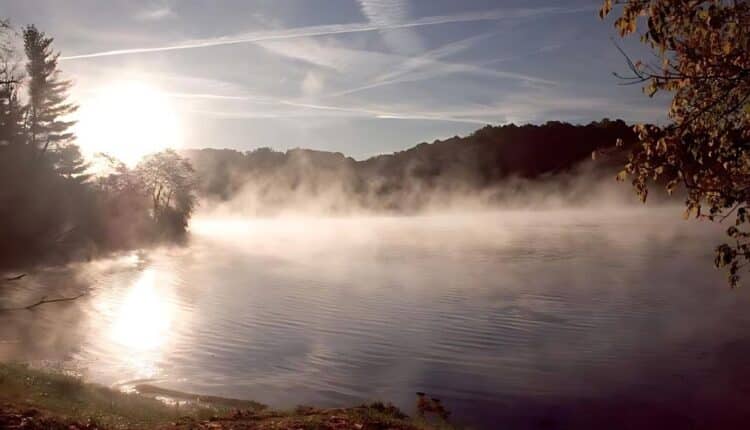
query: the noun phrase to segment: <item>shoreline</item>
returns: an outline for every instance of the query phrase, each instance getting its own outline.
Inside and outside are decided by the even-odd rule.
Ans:
[[[128,393],[84,381],[80,378],[47,370],[34,369],[24,364],[0,363],[0,427],[24,429],[108,430],[113,429],[172,430],[205,429],[311,429],[355,429],[359,430],[378,429],[409,430],[454,429],[451,425],[436,418],[411,418],[389,403],[378,402],[343,408],[318,408],[310,406],[299,406],[292,410],[275,410],[255,401],[235,399],[181,392],[145,384],[136,386],[136,392]]]

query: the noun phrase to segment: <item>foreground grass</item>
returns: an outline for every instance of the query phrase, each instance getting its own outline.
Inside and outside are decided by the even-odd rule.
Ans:
[[[293,429],[320,430],[355,429],[359,430],[382,429],[408,430],[451,429],[446,423],[431,423],[421,420],[412,420],[392,405],[377,403],[350,408],[326,409],[299,407],[292,411],[274,411],[256,402],[184,393],[146,385],[137,387],[143,394],[125,393],[99,385],[87,383],[76,377],[32,368],[19,364],[0,364],[0,427],[32,429],[158,429],[162,430],[203,429]],[[173,406],[150,396],[168,397],[176,402]]]
[[[107,428],[147,428],[172,421],[186,415],[197,418],[208,418],[218,412],[223,412],[220,407],[205,407],[193,404],[177,406],[171,406],[153,398],[131,393],[124,393],[100,385],[85,383],[77,377],[35,369],[19,364],[0,364],[0,400],[20,408],[36,408],[47,413],[66,419],[92,423]]]

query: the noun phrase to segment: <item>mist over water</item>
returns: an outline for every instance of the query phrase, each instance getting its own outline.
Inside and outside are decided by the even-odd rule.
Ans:
[[[545,422],[572,423],[615,407],[634,409],[633,420],[649,405],[669,417],[694,422],[719,411],[738,414],[749,393],[736,377],[747,345],[750,297],[745,290],[728,290],[723,273],[712,269],[713,245],[722,239],[720,230],[705,224],[681,221],[679,208],[612,208],[608,210],[576,209],[495,211],[402,217],[287,217],[266,219],[199,217],[192,222],[190,241],[183,247],[167,248],[41,271],[13,285],[12,303],[27,303],[44,294],[90,291],[88,296],[72,304],[41,307],[34,311],[0,315],[0,359],[44,360],[110,386],[145,381],[172,389],[257,400],[277,407],[301,404],[336,406],[378,399],[392,401],[410,412],[416,390],[440,397],[459,420],[492,429],[497,422],[535,429]],[[585,404],[587,414],[575,414]]]

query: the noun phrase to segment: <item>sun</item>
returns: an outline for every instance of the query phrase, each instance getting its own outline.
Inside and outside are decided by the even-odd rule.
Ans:
[[[138,81],[121,81],[111,83],[96,91],[91,99],[82,102],[76,129],[77,141],[83,152],[89,156],[99,153],[104,153],[113,156],[130,166],[135,165],[145,155],[169,148],[180,148],[182,141],[181,128],[177,112],[169,97],[161,91],[146,83]]]

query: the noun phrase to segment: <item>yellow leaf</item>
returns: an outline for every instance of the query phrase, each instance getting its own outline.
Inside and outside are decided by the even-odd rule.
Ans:
[[[725,41],[722,46],[723,53],[726,55],[727,54],[731,53],[731,52],[733,48],[732,43],[729,41]]]

